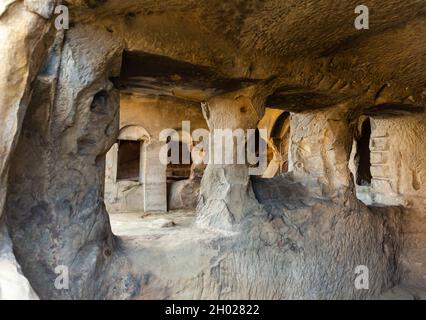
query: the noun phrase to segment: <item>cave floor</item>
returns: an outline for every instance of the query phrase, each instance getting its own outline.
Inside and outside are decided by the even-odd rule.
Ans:
[[[144,290],[141,296],[133,298],[138,299],[202,299],[201,293],[189,287],[195,276],[211,268],[211,259],[217,255],[217,250],[208,245],[218,239],[233,235],[199,228],[195,225],[195,211],[178,210],[173,212],[148,214],[142,213],[133,213],[111,214],[110,217],[113,233],[121,239],[121,247],[127,257],[131,260],[134,274],[142,275]],[[171,296],[168,290],[171,284],[179,285],[183,289]]]
[[[165,213],[160,212],[147,214],[142,212],[130,213],[110,214],[112,232],[122,240],[121,246],[133,263],[135,273],[142,273],[151,283],[143,295],[136,299],[168,299],[168,293],[162,287],[167,287],[167,283],[181,281],[186,282],[204,269],[209,269],[211,260],[217,252],[206,248],[205,244],[224,237],[234,236],[230,233],[224,233],[198,228],[195,224],[196,212],[188,210],[178,210]],[[401,284],[373,299],[386,300],[426,300],[426,289]],[[197,299],[201,298],[190,289],[188,294],[181,292],[178,298],[191,299]]]
[[[121,238],[130,240],[136,237],[149,237],[153,235],[167,235],[171,233],[180,233],[187,229],[191,228],[195,220],[195,212],[188,210],[177,210],[164,213],[160,212],[150,213],[139,212],[112,214],[110,216],[111,224],[113,233]]]
[[[195,211],[187,210],[176,210],[165,213],[161,212],[148,213],[130,213],[114,214],[110,215],[112,229],[113,233],[121,239],[125,249],[137,252],[148,249],[156,249],[160,252],[168,251],[204,241],[209,241],[227,234],[199,228],[195,224],[195,220],[196,216]]]

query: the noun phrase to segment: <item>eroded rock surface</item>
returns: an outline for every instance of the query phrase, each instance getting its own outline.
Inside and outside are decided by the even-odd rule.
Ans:
[[[0,298],[10,299],[17,298],[37,298],[25,277],[20,271],[20,266],[16,261],[12,250],[12,246],[4,226],[5,220],[3,216],[8,187],[8,178],[11,159],[21,132],[21,127],[29,102],[33,88],[32,84],[42,64],[47,51],[53,40],[54,33],[50,19],[55,1],[48,0],[37,6],[37,10],[32,6],[31,1],[1,0],[0,5],[0,39],[2,46],[0,53],[0,68],[2,75],[0,79],[0,201],[0,250],[1,254],[0,273],[2,277],[0,284]]]
[[[14,156],[14,165],[10,174],[11,187],[7,207],[7,221],[12,237],[17,258],[36,291],[43,298],[75,298],[86,299],[112,297],[128,297],[133,290],[127,279],[132,276],[126,271],[126,259],[119,253],[118,244],[111,231],[108,217],[103,200],[103,187],[105,164],[105,154],[115,140],[118,128],[118,93],[109,81],[119,70],[122,45],[107,32],[81,26],[67,33],[65,39],[59,35],[42,72],[38,78],[33,96],[23,126],[22,134]],[[59,290],[55,288],[56,269],[59,265],[68,268],[70,283],[69,290]],[[102,282],[104,278],[114,279],[115,284]]]
[[[291,119],[291,139],[289,155],[289,171],[293,171],[295,178],[309,186],[311,191],[319,196],[334,196],[339,190],[348,188],[352,184],[352,180],[348,166],[353,133],[347,114],[338,107],[312,112],[307,112],[299,114],[292,114]]]
[[[0,216],[3,212],[4,201],[7,191],[7,180],[10,158],[18,139],[22,123],[31,94],[32,89],[31,84],[37,74],[46,53],[52,42],[52,30],[51,21],[47,19],[52,15],[52,5],[57,1],[46,1],[43,6],[39,5],[39,10],[43,11],[47,17],[40,16],[37,12],[32,12],[28,6],[20,1],[5,1],[0,2],[0,41],[4,44],[0,54],[0,66],[3,75],[0,80],[0,121],[2,125],[0,131]],[[20,29],[20,33],[15,32]]]
[[[349,299],[374,297],[395,285],[399,279],[398,261],[401,210],[397,208],[389,211],[373,212],[353,199],[353,194],[345,199],[354,206],[348,207],[338,202],[306,198],[305,194],[298,199],[311,205],[297,205],[292,211],[281,206],[268,205],[272,199],[268,198],[264,207],[271,213],[266,217],[252,216],[245,219],[240,232],[225,232],[210,228],[200,228],[193,222],[181,222],[175,227],[165,230],[155,226],[153,217],[149,217],[143,232],[133,229],[126,240],[126,250],[135,265],[144,272],[139,299]],[[370,290],[357,290],[354,285],[355,269],[359,265],[369,266],[371,274]],[[124,235],[123,217],[112,218],[121,222],[115,228]],[[181,219],[179,214],[171,213],[167,219]],[[128,227],[132,226],[134,222],[128,221]]]
[[[204,173],[201,183],[200,198],[197,210],[197,223],[201,226],[227,230],[231,230],[242,222],[247,215],[253,214],[256,210],[260,210],[251,189],[248,164],[240,164],[238,155],[245,155],[246,141],[238,141],[236,137],[232,138],[233,154],[227,159],[226,143],[221,143],[223,130],[230,130],[231,134],[236,130],[243,130],[243,137],[247,137],[247,129],[255,129],[261,116],[257,113],[258,107],[251,96],[258,90],[254,87],[242,92],[234,92],[228,95],[216,97],[203,106],[203,111],[210,130],[214,148],[210,148],[210,161]]]
[[[200,194],[199,195],[200,190],[201,182],[206,166],[203,164],[193,164],[191,168],[191,174],[189,179],[179,181],[172,183],[170,187],[169,198],[169,210],[184,209],[195,209],[197,206]]]
[[[13,253],[12,242],[8,234],[6,227],[3,224],[0,228],[0,300],[37,300],[38,298],[37,294],[35,293],[28,280],[23,274],[20,266],[16,260]]]

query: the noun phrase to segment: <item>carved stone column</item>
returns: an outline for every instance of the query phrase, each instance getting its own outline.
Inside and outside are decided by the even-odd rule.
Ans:
[[[198,214],[197,221],[199,226],[228,230],[233,230],[242,220],[246,215],[259,210],[259,206],[254,196],[251,186],[248,163],[238,163],[237,150],[237,138],[233,140],[231,144],[234,148],[234,155],[232,163],[218,163],[215,153],[218,149],[218,141],[220,134],[214,131],[218,129],[227,130],[244,130],[246,134],[248,129],[256,129],[261,116],[258,112],[259,108],[253,101],[251,91],[236,92],[213,98],[203,105],[203,111],[211,133],[210,161],[204,173],[201,184],[199,204],[197,210]],[[221,151],[225,155],[225,142]],[[244,141],[242,146],[245,147]]]
[[[166,165],[160,161],[160,150],[166,143],[152,139],[146,146],[145,152],[144,171],[144,211],[148,212],[156,211],[167,212],[167,186]]]
[[[291,138],[289,171],[293,172],[295,179],[306,185],[318,196],[334,196],[339,190],[343,190],[352,186],[352,180],[348,166],[353,135],[351,124],[347,118],[346,113],[338,108],[331,108],[333,109],[320,110],[295,114],[291,114]]]

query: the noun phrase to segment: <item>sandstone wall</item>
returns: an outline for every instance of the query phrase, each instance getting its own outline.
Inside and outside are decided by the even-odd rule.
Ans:
[[[285,110],[266,108],[265,110],[265,114],[258,124],[258,129],[267,129],[268,158],[269,163],[267,168],[263,174],[263,178],[271,178],[287,171],[288,167],[289,136],[290,130],[290,121],[289,117],[283,122],[279,121],[280,117],[285,116]],[[272,153],[272,158],[269,160],[269,153]]]
[[[181,101],[174,99],[166,98],[162,97],[152,98],[134,95],[122,95],[120,99],[120,128],[130,125],[135,125],[140,126],[146,129],[153,139],[158,139],[160,131],[170,128],[180,131],[182,125],[182,121],[191,121],[191,131],[200,128],[207,128],[207,124],[202,114],[199,103],[195,103],[187,101]]]
[[[426,118],[425,114],[387,118],[371,117],[372,130],[370,143],[371,159],[371,171],[372,177],[371,186],[367,187],[357,186],[357,195],[367,203],[376,206],[402,206],[404,211],[404,225],[405,247],[403,259],[403,264],[406,269],[406,280],[411,284],[419,287],[426,285],[426,252],[425,248],[426,240],[425,232],[426,228],[426,143],[424,137],[426,133]]]
[[[168,129],[173,129],[179,132],[182,130],[182,121],[190,121],[191,131],[202,128],[207,128],[200,106],[191,102],[185,102],[168,98],[151,98],[142,96],[122,94],[120,100],[120,129],[132,126],[139,127],[146,131],[146,136],[141,141],[143,150],[141,150],[141,173],[139,182],[122,180],[118,182],[116,178],[117,158],[117,145],[113,146],[107,155],[105,190],[105,199],[109,213],[132,212],[143,212],[145,208],[145,180],[158,166],[158,170],[165,170],[164,166],[159,166],[159,153],[155,151],[151,156],[146,153],[150,150],[149,144],[154,144],[158,142],[160,131]],[[186,197],[180,185],[184,184],[191,188],[195,188],[192,196],[186,196],[192,198],[191,202],[197,199],[196,195],[198,187],[193,185],[192,181],[171,183],[168,194],[174,194],[168,199],[173,202],[170,209],[185,208],[189,204],[186,200],[185,207],[178,198]],[[155,191],[149,193],[150,199],[157,198],[166,204],[165,210],[167,210],[168,197]],[[161,189],[166,188],[166,181],[157,174],[152,179],[162,184]],[[152,158],[152,164],[145,163]],[[159,209],[165,206],[155,206]]]
[[[118,243],[112,234],[107,213],[103,201],[103,189],[105,169],[105,154],[114,142],[118,134],[119,96],[109,79],[119,73],[122,44],[108,32],[80,25],[67,32],[65,38],[59,34],[46,62],[34,85],[34,93],[23,124],[23,129],[13,158],[9,180],[9,188],[6,215],[15,253],[24,273],[39,296],[44,299],[84,299],[128,296],[130,287],[126,284],[128,273],[126,269],[127,261],[118,250]],[[55,287],[57,266],[66,266],[69,276],[70,286],[67,290]],[[116,279],[105,283],[101,280],[109,275]]]
[[[347,118],[347,112],[342,105],[322,110],[291,114],[290,142],[289,159],[289,171],[293,172],[295,179],[306,185],[312,194],[319,197],[328,197],[335,196],[340,190],[344,190],[350,187],[353,183],[348,166],[352,142],[353,130],[351,123]]]
[[[52,25],[53,8],[58,1],[48,0],[38,3],[31,1],[2,0],[0,4],[0,41],[2,45],[0,52],[0,68],[1,72],[0,83],[0,275],[0,299],[33,299],[37,297],[26,278],[22,273],[19,265],[15,258],[8,231],[4,226],[5,220],[4,215],[6,198],[8,190],[9,172],[14,152],[20,135],[23,121],[32,93],[32,84],[45,58],[47,51],[53,40],[55,31]]]

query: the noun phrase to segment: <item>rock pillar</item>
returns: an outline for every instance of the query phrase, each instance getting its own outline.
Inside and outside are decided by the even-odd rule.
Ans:
[[[199,226],[227,230],[233,230],[235,226],[239,224],[245,216],[259,209],[252,190],[247,163],[239,163],[237,152],[238,143],[235,137],[231,143],[234,149],[234,156],[231,163],[217,159],[219,133],[214,130],[243,130],[247,135],[247,129],[256,129],[261,116],[257,112],[258,108],[253,101],[252,95],[239,92],[213,98],[203,105],[203,112],[209,127],[211,134],[209,162],[202,178],[199,203],[197,209],[197,222]],[[221,149],[224,155],[226,152],[225,147],[226,143],[225,139]],[[246,142],[242,142],[243,149]]]
[[[151,140],[146,146],[144,154],[145,159],[144,164],[144,212],[151,212],[156,211],[167,212],[167,186],[166,165],[160,161],[160,152],[165,143],[157,140]]]
[[[291,141],[289,161],[289,171],[293,172],[295,179],[306,185],[318,196],[334,196],[339,190],[343,190],[352,186],[352,180],[348,165],[353,136],[352,127],[347,117],[346,113],[338,108],[320,110],[296,114],[291,114]]]

